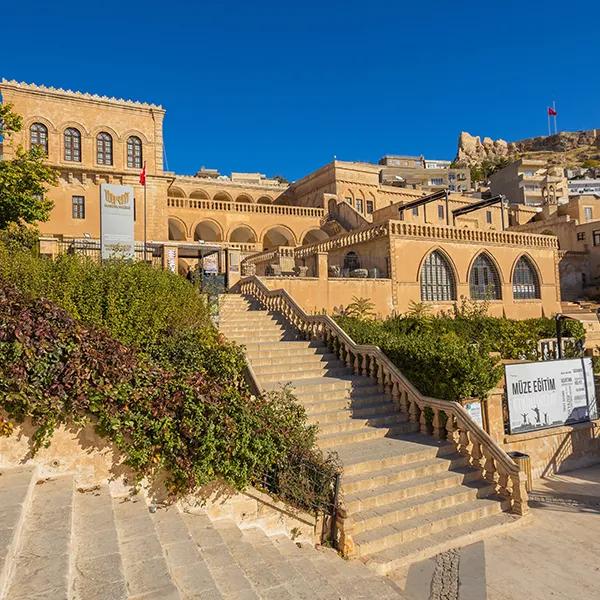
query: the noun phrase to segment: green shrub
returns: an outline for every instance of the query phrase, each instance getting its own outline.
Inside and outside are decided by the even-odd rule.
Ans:
[[[240,490],[253,482],[301,508],[323,507],[329,500],[329,483],[337,466],[332,458],[325,459],[315,445],[315,427],[307,426],[305,410],[286,392],[259,397],[250,395],[238,377],[232,378],[231,373],[239,373],[239,352],[230,359],[230,372],[217,372],[225,361],[221,356],[214,365],[206,364],[213,350],[230,356],[226,346],[218,346],[218,338],[212,340],[215,346],[195,352],[191,335],[164,349],[164,365],[114,339],[103,330],[81,324],[52,302],[28,297],[11,285],[0,282],[0,405],[8,415],[8,420],[0,420],[0,434],[9,434],[13,424],[29,417],[37,428],[34,438],[36,449],[47,443],[58,424],[94,422],[99,433],[114,442],[138,476],[152,478],[164,474],[170,491],[175,494],[185,493],[213,480],[220,480]],[[187,368],[179,362],[186,357],[204,369]]]

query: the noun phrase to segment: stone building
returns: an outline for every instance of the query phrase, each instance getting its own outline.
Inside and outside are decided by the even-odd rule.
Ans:
[[[228,273],[230,286],[240,277],[240,260],[246,271],[267,274],[268,285],[290,288],[307,309],[330,311],[350,303],[353,297],[370,297],[381,314],[406,311],[413,302],[427,301],[437,310],[447,309],[462,296],[489,300],[493,314],[518,318],[551,314],[559,310],[557,237],[505,231],[507,212],[502,204],[487,204],[443,188],[432,197],[427,191],[391,185],[381,173],[387,166],[369,163],[333,161],[289,185],[256,173],[234,173],[227,177],[204,167],[193,177],[164,170],[162,127],[165,111],[162,106],[3,80],[0,86],[3,101],[24,117],[24,127],[13,143],[42,146],[60,175],[59,184],[48,192],[55,205],[48,222],[40,224],[45,251],[52,253],[68,244],[77,250],[81,241],[93,242],[99,239],[99,187],[102,182],[132,185],[136,194],[135,239],[144,240],[144,219],[154,261],[181,272],[202,259],[204,250],[220,253],[220,270]],[[147,175],[147,206],[138,175],[145,162]],[[3,157],[10,158],[14,149],[6,145]]]

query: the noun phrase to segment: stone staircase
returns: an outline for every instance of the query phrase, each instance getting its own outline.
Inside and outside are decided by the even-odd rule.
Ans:
[[[296,544],[284,536],[267,537],[259,528],[241,529],[230,519],[212,520],[204,513],[184,513],[177,506],[163,507],[148,504],[143,496],[114,497],[107,485],[78,490],[73,474],[41,479],[34,468],[0,469],[0,600],[94,600],[257,599],[337,599],[401,598],[399,590],[391,581],[376,575],[362,565],[348,564],[333,551]]]
[[[291,382],[294,394],[306,409],[310,421],[319,424],[319,444],[322,449],[337,452],[343,466],[342,487],[343,505],[347,515],[344,528],[351,533],[354,553],[377,573],[386,574],[394,569],[431,556],[447,549],[471,542],[515,522],[515,517],[504,512],[507,508],[499,497],[495,497],[493,485],[481,479],[479,471],[469,466],[467,457],[457,454],[449,444],[421,434],[379,389],[372,379],[355,375],[321,343],[302,341],[280,316],[263,310],[248,298],[231,294],[222,297],[220,327],[223,334],[243,345],[259,385],[267,391]]]

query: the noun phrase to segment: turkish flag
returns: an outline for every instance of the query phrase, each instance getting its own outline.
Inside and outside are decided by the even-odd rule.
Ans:
[[[548,107],[548,115],[551,116],[557,116],[557,112],[554,108],[550,107]]]
[[[141,185],[145,186],[146,184],[146,162],[144,162],[143,168],[140,174],[139,181]]]

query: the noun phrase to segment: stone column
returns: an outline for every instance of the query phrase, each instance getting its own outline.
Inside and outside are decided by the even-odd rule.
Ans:
[[[315,274],[319,279],[326,280],[328,279],[328,254],[325,252],[320,252],[315,254],[315,269],[316,273]]]
[[[231,288],[240,280],[240,266],[241,258],[239,249],[229,249],[229,259],[227,265],[227,275],[228,287]]]

